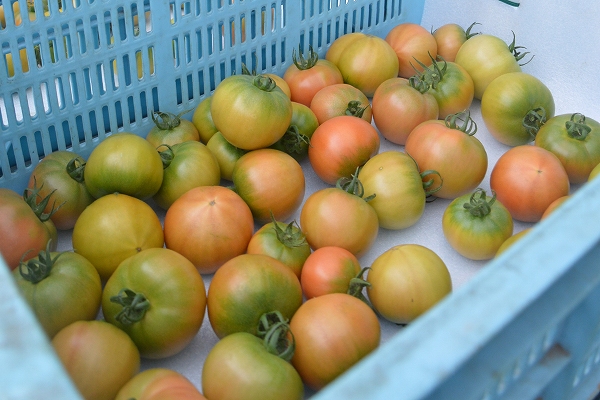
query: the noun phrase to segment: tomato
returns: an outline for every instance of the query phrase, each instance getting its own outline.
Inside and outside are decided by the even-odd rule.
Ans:
[[[133,377],[120,389],[114,400],[129,400],[133,399],[140,400],[207,400],[190,381],[182,374],[174,370],[159,367],[147,369],[137,374]]]
[[[552,94],[546,85],[532,75],[522,72],[514,72],[504,74],[490,83],[481,100],[481,115],[488,130],[496,140],[509,146],[517,146],[532,142],[541,126],[554,116],[555,110],[555,104]]]
[[[410,78],[415,72],[420,70],[420,65],[415,61],[419,61],[427,66],[430,65],[430,56],[437,57],[437,43],[432,33],[428,31],[418,24],[406,22],[399,24],[390,30],[385,39],[396,52],[399,63],[398,76],[405,78]]]
[[[0,232],[2,239],[0,243],[0,252],[5,262],[11,270],[15,269],[21,261],[26,261],[34,257],[41,251],[45,249],[49,241],[51,241],[51,251],[56,250],[58,239],[57,231],[48,214],[43,212],[47,203],[51,200],[51,196],[47,196],[37,203],[36,190],[30,190],[26,189],[25,198],[12,190],[5,188],[0,188]]]
[[[167,211],[164,220],[164,230],[166,247],[176,251],[190,260],[202,274],[212,274],[224,263],[235,256],[245,253],[248,244],[254,232],[254,222],[250,208],[238,194],[231,190],[222,186],[203,186],[191,189],[175,201]]]
[[[192,122],[198,131],[199,139],[198,139],[201,143],[206,144],[218,130],[215,126],[212,117],[211,110],[212,96],[206,96],[196,107],[192,115]]]
[[[82,211],[95,199],[85,187],[84,178],[85,159],[69,151],[56,151],[45,156],[35,167],[31,174],[27,187],[30,189],[39,188],[39,195],[43,198],[53,193],[52,202],[48,203],[43,213],[51,214],[52,206],[56,207],[50,218],[58,230],[71,230]]]
[[[422,171],[431,170],[437,171],[440,176],[432,175],[433,185],[442,187],[433,194],[437,197],[452,199],[472,191],[482,182],[487,170],[488,164],[487,152],[482,144],[474,135],[478,129],[468,112],[448,116],[445,121],[437,120],[427,121],[417,126],[410,134],[405,145],[405,152],[411,156]]]
[[[161,186],[157,193],[153,196],[153,200],[163,209],[168,209],[173,202],[183,194],[194,187],[202,186],[219,185],[221,180],[219,163],[214,155],[207,146],[198,141],[188,141],[169,146],[159,146],[158,149],[164,166],[163,179]]]
[[[424,88],[414,85],[406,78],[392,78],[382,83],[378,88],[373,96],[372,101],[373,120],[377,128],[384,138],[395,144],[404,145],[409,134],[417,125],[425,121],[439,119],[439,106],[435,97]]]
[[[227,141],[220,132],[216,132],[211,138],[206,145],[207,147],[215,157],[219,165],[220,175],[222,179],[231,181],[234,165],[240,157],[248,152],[248,151],[236,147]]]
[[[290,125],[283,137],[270,147],[284,152],[290,155],[299,162],[303,160],[307,157],[310,141],[314,132],[319,125],[319,121],[313,111],[308,107],[300,103],[292,102],[293,113]]]
[[[297,102],[309,107],[313,97],[321,89],[329,85],[343,83],[344,81],[341,72],[335,64],[326,59],[320,59],[317,53],[313,51],[312,47],[309,47],[307,59],[305,58],[301,51],[298,57],[294,51],[292,55],[293,62],[286,70],[283,75],[284,81],[288,84],[293,102]]]
[[[304,386],[299,374],[289,362],[289,353],[293,353],[293,339],[282,345],[278,343],[285,341],[287,332],[283,329],[276,333],[272,333],[263,339],[257,337],[247,332],[238,332],[230,334],[222,339],[209,351],[202,369],[202,388],[207,397],[211,399],[229,399],[233,400],[258,399],[296,399],[300,400],[304,398]],[[275,340],[276,334],[281,340]]]
[[[302,290],[298,278],[290,268],[281,262],[269,256],[261,254],[243,254],[233,258],[221,266],[214,275],[208,290],[207,310],[210,323],[217,337],[222,338],[235,332],[247,332],[257,336],[261,318],[265,313],[279,312],[284,319],[290,319],[302,302]]]
[[[372,108],[368,98],[364,93],[357,88],[349,84],[344,83],[340,84],[336,84],[325,87],[315,94],[311,102],[310,107],[320,124],[336,116],[347,115],[351,115],[361,118],[370,123],[372,120]]]
[[[396,53],[389,43],[379,37],[358,32],[353,32],[336,39],[331,45],[325,57],[338,67],[343,77],[344,82],[358,89],[368,97],[372,97],[379,84],[386,80],[398,76],[399,61]]]
[[[273,149],[258,149],[247,153],[238,160],[233,169],[232,178],[235,192],[247,203],[254,217],[255,222],[264,223],[270,220],[272,214],[277,220],[285,220],[295,213],[304,198],[305,188],[305,181],[302,167],[293,157],[281,151]]]
[[[440,186],[430,186],[434,182],[426,177],[435,171],[426,171],[422,174],[419,173],[418,167],[413,158],[401,151],[390,150],[376,155],[368,161],[360,170],[358,178],[362,183],[365,193],[376,195],[369,201],[369,205],[376,211],[380,227],[394,230],[407,228],[415,224],[423,216],[427,197],[440,189]]]
[[[423,71],[412,77],[411,79],[420,79],[419,84],[425,85],[427,89],[435,98],[439,107],[439,118],[443,119],[452,114],[455,114],[466,110],[470,107],[474,97],[474,86],[473,81],[464,68],[453,62],[447,62],[442,59],[443,64],[440,68],[439,62],[432,58],[430,67],[423,66]]]
[[[252,150],[270,146],[283,136],[290,124],[292,116],[292,108],[291,101],[272,79],[263,75],[232,75],[220,82],[212,95],[211,114],[216,128],[224,137],[229,142],[236,147],[247,150]]]
[[[519,240],[529,232],[532,228],[527,228],[515,234],[514,234],[505,240],[499,248],[496,254],[495,253],[495,257],[497,257],[504,252],[511,246],[516,242]]]
[[[330,293],[307,300],[296,312],[289,323],[296,342],[296,348],[292,360],[292,364],[297,370],[305,384],[311,388],[317,390],[325,386],[369,354],[379,346],[381,329],[377,316],[367,304],[353,296],[343,293]]]
[[[510,212],[514,219],[526,222],[537,222],[551,203],[558,198],[569,194],[570,187],[567,173],[557,157],[549,151],[540,147],[531,145],[515,146],[501,155],[492,170],[490,177],[490,188],[497,193],[497,198]]]
[[[267,223],[254,233],[248,245],[247,250],[247,254],[262,254],[270,256],[280,261],[292,269],[299,279],[303,266],[306,260],[311,255],[311,249],[305,237],[295,220],[288,224],[278,221],[273,218],[271,222]]]
[[[81,255],[71,252],[52,252],[46,250],[40,252],[37,256],[20,265],[12,272],[16,284],[49,338],[53,337],[58,331],[71,323],[80,320],[91,320],[95,319],[100,308],[100,303],[102,288],[100,277],[93,265]]]
[[[154,111],[151,115],[152,119],[155,124],[146,135],[146,139],[156,148],[164,144],[171,146],[180,143],[188,141],[200,141],[199,131],[192,122],[182,117],[181,114],[177,115],[167,112]]]
[[[436,41],[437,45],[437,54],[447,61],[453,62],[460,47],[470,38],[478,34],[479,33],[470,33],[474,26],[479,23],[475,22],[469,26],[466,31],[459,25],[455,23],[448,23],[441,26],[433,31],[432,34]]]
[[[479,34],[466,41],[459,49],[455,57],[455,62],[463,67],[471,77],[474,83],[474,97],[481,100],[488,85],[496,78],[506,73],[513,72],[521,72],[521,67],[520,62],[529,52],[521,53],[522,46],[516,46],[514,34],[512,43],[508,45],[501,39],[497,36],[486,34]]]
[[[75,252],[83,256],[91,262],[98,271],[102,280],[106,281],[123,260],[147,248],[164,247],[164,237],[161,222],[152,208],[144,202],[134,197],[118,193],[114,193],[102,197],[96,200],[82,212],[75,225],[72,234],[72,243]]]
[[[124,260],[107,281],[102,294],[102,309],[105,320],[126,332],[137,346],[142,357],[156,359],[168,357],[179,353],[197,334],[203,321],[206,307],[206,293],[203,281],[195,266],[183,256],[172,250],[164,248],[151,248],[142,251]]]
[[[311,166],[320,179],[329,184],[335,184],[340,177],[350,177],[353,172],[378,152],[380,147],[380,140],[377,130],[369,123],[359,118],[351,116],[338,116],[326,121],[316,129],[311,139],[311,145],[308,150],[308,156]]]
[[[558,198],[551,203],[550,204],[546,209],[543,214],[542,213],[541,219],[545,219],[547,217],[553,212],[567,200],[570,198],[570,195],[566,195]]]
[[[595,178],[596,176],[600,174],[600,163],[594,167],[590,173],[588,178],[588,182]]]
[[[321,189],[309,195],[301,209],[300,216],[300,226],[305,235],[308,242],[313,250],[327,246],[336,246],[344,248],[359,258],[371,248],[378,234],[379,226],[376,212],[368,203],[371,197],[371,193],[364,199],[362,185],[355,174],[352,179],[341,179],[335,187]]]
[[[404,244],[395,246],[385,251],[373,261],[367,276],[367,280],[371,285],[367,287],[368,298],[375,309],[383,318],[398,324],[407,324],[411,322],[434,306],[452,291],[452,284],[449,272],[444,262],[435,252],[428,248],[417,244]]]
[[[444,236],[450,245],[461,255],[472,260],[485,260],[493,258],[501,244],[513,234],[513,221],[510,212],[496,198],[495,192],[492,197],[486,195],[483,189],[479,188],[471,194],[466,194],[455,199],[446,207],[442,219],[442,225]]]
[[[105,138],[92,151],[87,161],[84,173],[85,185],[92,196],[98,198],[110,193],[117,192],[142,199],[149,198],[159,190],[163,177],[163,169],[162,162],[156,148],[143,138],[132,133],[125,132],[114,134]]]
[[[265,73],[264,75],[274,80],[276,84],[284,93],[291,101],[291,90],[287,82],[281,76],[271,73]]]
[[[69,376],[82,396],[86,399],[114,399],[119,390],[140,370],[140,354],[134,343],[127,334],[111,324],[100,320],[92,321],[77,321],[60,330],[53,338],[51,344]]]
[[[580,184],[587,181],[593,168],[600,163],[600,123],[577,112],[576,114],[563,114],[548,119],[540,128],[535,137],[535,145],[547,149],[557,156],[565,168],[569,177],[570,182],[574,184]]]
[[[304,263],[300,279],[301,284],[304,295],[308,299],[330,293],[347,293],[350,287],[351,281],[358,276],[361,271],[361,265],[355,255],[343,248],[335,246],[326,246],[317,249],[309,255]]]

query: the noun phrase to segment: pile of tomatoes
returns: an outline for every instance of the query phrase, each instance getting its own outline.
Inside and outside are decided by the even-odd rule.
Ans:
[[[384,38],[351,32],[335,40],[323,59],[310,49],[294,51],[292,64],[283,76],[245,71],[225,79],[194,109],[191,120],[165,111],[152,113],[156,126],[143,137],[129,132],[115,133],[103,140],[86,160],[66,150],[50,154],[35,167],[24,195],[0,188],[0,248],[3,257],[78,389],[88,398],[152,399],[178,392],[180,398],[237,399],[254,398],[303,399],[306,389],[318,391],[379,346],[382,320],[401,325],[409,324],[452,292],[452,279],[443,259],[431,249],[417,244],[398,244],[381,253],[366,269],[360,259],[374,246],[381,231],[401,231],[416,224],[434,199],[448,202],[439,226],[452,249],[470,260],[490,260],[527,231],[513,235],[513,220],[536,223],[570,197],[571,186],[583,184],[600,172],[600,124],[582,114],[556,115],[553,96],[544,83],[520,68],[532,58],[524,48],[491,36],[448,23],[431,33],[417,24],[401,23]],[[217,339],[203,362],[199,388],[178,372],[158,367],[139,372],[141,360],[163,360],[185,351],[207,319]],[[476,136],[477,126],[469,112],[473,101],[481,101],[481,116],[489,133],[508,149],[491,168],[490,194],[480,187],[489,167],[486,149]],[[58,231],[70,233],[73,251],[57,252]],[[323,187],[308,193],[306,174],[316,174]],[[380,151],[382,140],[392,144],[392,150]]]

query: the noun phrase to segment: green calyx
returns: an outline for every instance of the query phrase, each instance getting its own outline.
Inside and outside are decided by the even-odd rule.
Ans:
[[[523,66],[527,64],[533,59],[534,55],[533,54],[530,59],[523,63],[520,63],[521,60],[530,53],[529,51],[521,52],[521,49],[527,50],[524,46],[517,46],[516,43],[516,37],[514,31],[512,31],[513,37],[513,39],[511,43],[508,47],[509,50],[513,55],[515,59],[520,64],[518,65]]]
[[[109,297],[111,302],[121,305],[122,309],[115,315],[115,319],[120,323],[124,325],[132,325],[133,323],[141,321],[145,315],[146,311],[150,308],[150,301],[141,293],[137,293],[127,288],[123,288],[116,296]]]
[[[77,156],[68,162],[66,166],[66,170],[68,174],[71,178],[79,183],[84,183],[84,172],[86,163],[81,157]]]
[[[424,69],[421,73],[411,62],[411,65],[416,73],[409,80],[410,85],[422,93],[424,93],[431,89],[437,89],[439,82],[441,82],[447,70],[447,62],[439,55],[435,58],[429,53],[428,53],[432,63],[429,67],[419,60],[413,57],[416,62]],[[444,62],[441,68],[438,62],[439,61]]]
[[[25,262],[21,261],[18,266],[21,277],[27,281],[36,284],[49,276],[52,268],[56,262],[56,260],[64,253],[59,253],[53,258],[50,250],[51,246],[51,240],[49,240],[45,250],[40,251],[37,258],[33,258]]]
[[[313,50],[312,46],[309,46],[308,54],[308,58],[305,58],[299,45],[298,56],[294,48],[292,55],[292,60],[293,62],[299,70],[306,70],[311,68],[316,65],[319,58],[318,54]]]
[[[257,334],[258,337],[263,339],[263,343],[268,352],[277,356],[288,362],[292,359],[295,349],[295,340],[287,319],[285,319],[279,311],[274,311],[263,314],[260,319]]]
[[[181,116],[192,110],[186,110],[176,115],[170,112],[166,112],[156,111],[152,112],[151,117],[157,128],[161,130],[171,130],[179,126],[181,122]]]
[[[276,82],[271,78],[265,75],[258,74],[260,75],[255,75],[253,81],[253,85],[259,89],[264,91],[269,92],[273,91],[277,86]]]
[[[478,32],[472,33],[471,30],[475,27],[473,26],[481,24],[477,22],[473,22],[467,29],[465,32],[465,36],[466,40],[467,40],[481,33]]]
[[[426,197],[429,197],[442,188],[443,184],[443,178],[438,171],[432,170],[427,170],[419,173],[419,174],[423,183],[423,188]],[[440,184],[437,186],[433,186],[435,182],[434,178],[428,179],[426,178],[431,175],[437,175],[440,180]],[[420,171],[420,169],[417,162],[410,154],[406,153],[413,161],[415,165],[417,171]]]
[[[496,199],[496,193],[492,190],[493,196],[488,202],[487,197],[485,190],[478,188],[471,196],[469,202],[462,205],[468,211],[474,216],[477,217],[482,218],[490,214],[492,206]]]
[[[526,131],[531,137],[531,140],[535,139],[537,133],[543,124],[545,124],[547,120],[546,111],[543,107],[538,107],[527,112],[523,119],[522,124]]]
[[[39,193],[43,187],[43,183],[38,189],[37,184],[38,183],[34,175],[34,184],[32,188],[26,188],[23,193],[23,200],[27,203],[42,222],[48,221],[51,217],[61,206],[65,204],[64,202],[56,207],[56,200],[53,204],[49,213],[44,212],[53,194],[55,193],[56,189],[51,192],[47,196],[42,198],[38,201],[41,196]]]
[[[163,164],[163,170],[169,167],[175,156],[174,152],[171,146],[167,144],[162,144],[156,148]],[[165,148],[161,150],[162,147],[166,147]]]
[[[467,110],[453,114],[448,115],[445,119],[445,124],[448,128],[458,130],[472,137],[477,131],[477,125],[475,121],[470,117],[470,111],[468,108]]]
[[[294,248],[303,246],[307,244],[306,238],[295,220],[287,224],[285,229],[282,229],[278,222],[276,221],[274,216],[271,211],[271,217],[273,228],[276,233],[277,239],[288,248]]]
[[[364,187],[358,179],[358,174],[360,167],[356,167],[356,173],[352,174],[350,178],[346,177],[339,178],[336,183],[336,187],[346,192],[359,197],[368,202],[374,198],[375,198],[376,194],[364,197]]]
[[[584,141],[591,131],[591,127],[586,124],[584,115],[580,113],[576,113],[571,116],[570,120],[565,123],[565,127],[569,136],[574,139]]]
[[[350,280],[348,289],[346,293],[357,298],[361,300],[372,308],[373,308],[370,302],[364,294],[363,291],[364,288],[372,286],[370,282],[366,281],[363,277],[367,270],[372,269],[369,267],[364,267],[355,277]]]
[[[360,118],[364,115],[365,110],[370,106],[368,105],[364,106],[363,107],[361,102],[356,100],[353,100],[349,102],[347,107],[345,111],[344,110],[344,115],[350,116],[354,116]]]
[[[299,132],[298,127],[292,123],[288,128],[280,140],[281,144],[287,153],[290,154],[302,155],[305,153],[307,144],[310,147],[310,138],[307,136]]]

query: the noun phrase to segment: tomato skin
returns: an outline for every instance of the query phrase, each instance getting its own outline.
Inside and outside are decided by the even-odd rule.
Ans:
[[[32,172],[27,187],[33,189],[35,185],[39,190],[39,194],[42,198],[47,196],[54,191],[52,199],[44,210],[45,213],[50,213],[53,206],[60,206],[50,217],[57,229],[62,230],[72,229],[77,219],[81,213],[94,199],[87,189],[83,179],[83,170],[79,168],[85,164],[85,159],[69,151],[56,151],[45,156],[36,166]],[[75,157],[76,161],[70,167],[69,164]]]
[[[249,205],[256,223],[265,223],[271,219],[272,214],[276,220],[286,220],[298,209],[304,197],[305,189],[305,180],[302,168],[298,162],[288,154],[274,149],[257,149],[249,152],[242,156],[236,163],[233,170],[232,177],[235,192]]]
[[[378,153],[380,146],[380,140],[377,130],[369,123],[359,118],[351,116],[338,116],[326,121],[317,128],[313,134],[308,152],[308,157],[311,165],[316,174],[326,183],[335,184],[339,178],[351,176],[359,166],[363,165],[368,159]]]
[[[146,139],[156,148],[164,144],[171,146],[188,141],[199,141],[200,138],[198,130],[193,122],[174,114],[165,112],[153,112],[151,115],[155,124],[146,135]]]
[[[89,260],[97,269],[103,282],[108,279],[123,260],[147,248],[164,247],[164,236],[161,221],[151,207],[140,199],[120,193],[114,193],[102,197],[96,200],[82,212],[75,225],[72,235],[72,242],[74,251]]]
[[[344,248],[349,251],[357,257],[361,256],[371,248],[378,234],[379,226],[376,212],[364,199],[337,187],[321,189],[312,193],[305,201],[300,213],[300,226],[305,235],[308,242],[313,250],[327,246],[336,246]]]
[[[254,399],[296,399],[300,400],[304,398],[304,387],[300,377],[292,365],[278,356],[267,351],[262,339],[246,332],[235,332],[217,342],[207,355],[202,371],[202,388],[207,397],[211,399],[249,400]]]
[[[358,259],[350,252],[344,248],[333,246],[326,246],[317,249],[308,256],[303,266],[300,278],[302,289],[306,299],[308,299],[330,293],[347,293],[350,284],[350,280],[358,276],[361,270],[361,266]]]
[[[379,346],[381,329],[378,318],[374,312],[367,304],[355,297],[344,293],[331,293],[309,299],[297,310],[290,322],[290,327],[296,341],[296,347],[292,362],[305,384],[315,390],[322,388],[351,367]]]
[[[281,262],[269,256],[261,254],[243,254],[233,258],[221,266],[214,275],[208,290],[207,310],[210,323],[217,337],[222,338],[235,332],[248,332],[256,336],[260,318],[265,313],[279,311],[285,319],[291,318],[302,302],[302,290],[298,278],[290,268]]]
[[[588,177],[588,182],[595,178],[596,176],[600,174],[600,163],[593,168]]]
[[[295,160],[299,162],[303,160],[307,157],[309,144],[313,134],[319,125],[319,121],[313,111],[308,107],[300,103],[292,102],[292,106],[293,112],[291,121],[287,131],[280,140],[270,147],[284,152],[292,156]]]
[[[521,67],[507,44],[501,39],[495,36],[487,34],[478,34],[465,42],[459,49],[455,57],[455,62],[463,67],[471,77],[474,83],[474,97],[481,100],[484,93],[490,83],[499,76],[511,72],[521,72]]]
[[[497,200],[492,201],[492,197],[482,194],[485,198],[481,198],[480,192],[476,191],[472,194],[466,194],[455,199],[445,209],[442,219],[442,227],[445,238],[457,252],[467,258],[474,260],[487,260],[494,257],[502,243],[513,234],[513,221],[510,212]],[[489,204],[489,213],[472,201],[481,201],[482,199]],[[465,208],[465,204],[475,205],[477,207],[469,209]]]
[[[571,197],[570,195],[566,195],[558,198],[551,203],[550,204],[546,209],[542,215],[541,219],[545,219],[546,218],[558,208],[566,201]]]
[[[367,276],[367,281],[372,285],[367,287],[368,298],[375,309],[386,319],[398,324],[408,324],[424,313],[440,301],[452,291],[452,284],[450,275],[444,262],[435,252],[428,248],[417,244],[404,244],[392,247],[377,257],[372,264]]]
[[[109,323],[101,320],[92,321],[77,321],[60,330],[53,338],[51,343],[68,374],[82,396],[86,399],[96,399],[109,400],[114,399],[119,390],[140,370],[140,353],[133,342],[126,333]]]
[[[206,293],[203,281],[194,265],[183,256],[170,249],[162,248],[153,248],[144,250],[124,260],[107,281],[102,294],[102,309],[105,320],[126,332],[132,339],[139,350],[142,357],[156,359],[168,357],[179,353],[195,336],[199,330],[203,321],[206,307]],[[113,297],[118,297],[125,288],[142,295],[150,304],[141,318],[132,320],[122,320],[117,315],[125,309],[123,304],[113,301]]]
[[[534,139],[538,128],[532,131],[523,126],[524,120],[530,111],[541,109],[544,115],[544,121],[553,118],[555,111],[555,104],[552,94],[545,84],[532,75],[522,72],[505,73],[490,83],[481,100],[481,115],[488,130],[496,140],[509,146],[516,146],[531,143]]]
[[[394,27],[386,36],[385,41],[389,43],[396,53],[399,61],[398,75],[404,78],[408,78],[414,75],[415,70],[423,70],[416,61],[415,63],[415,58],[428,67],[431,63],[430,54],[434,59],[437,55],[437,43],[431,32],[428,31],[417,23],[401,23]]]
[[[497,198],[510,212],[514,219],[526,222],[537,222],[551,203],[558,198],[569,194],[570,187],[567,173],[557,157],[549,151],[537,146],[529,145],[524,145],[511,148],[500,157],[492,170],[490,177],[490,187],[497,193]]]
[[[99,312],[102,289],[100,277],[93,265],[81,255],[71,252],[49,252],[49,256],[53,259],[58,256],[55,262],[50,265],[50,271],[47,276],[32,280],[28,279],[28,268],[23,264],[13,271],[13,277],[23,296],[32,309],[45,332],[50,339],[61,329],[73,322],[80,320],[94,320]],[[31,259],[39,261],[41,257],[37,256]]]
[[[392,78],[382,83],[375,92],[372,99],[373,121],[382,136],[393,143],[404,145],[411,131],[419,124],[425,121],[439,119],[439,106],[434,96],[427,92],[423,93],[409,85],[409,81],[404,78]]]
[[[208,96],[198,104],[194,110],[191,121],[198,131],[198,140],[205,145],[218,130],[216,127],[212,118],[211,110],[212,96]]]
[[[254,232],[254,221],[251,210],[241,197],[230,189],[220,186],[202,186],[190,190],[173,203],[165,215],[164,224],[165,243],[167,248],[174,250],[186,257],[193,263],[201,274],[212,274],[224,263],[235,256],[245,253],[248,244]]]
[[[216,132],[207,143],[207,147],[215,157],[219,165],[220,175],[222,179],[230,181],[232,180],[232,175],[235,164],[239,158],[248,152],[248,151],[236,147],[227,141],[220,132]]]
[[[194,187],[201,186],[219,185],[221,180],[220,167],[216,158],[212,152],[205,145],[198,141],[188,141],[173,145],[170,149],[160,146],[158,149],[162,157],[173,154],[171,158],[163,172],[163,180],[159,190],[152,198],[161,208],[165,210],[169,208],[173,202],[183,194]]]
[[[234,146],[246,150],[252,150],[270,146],[282,137],[289,125],[292,117],[292,110],[291,101],[272,79],[261,75],[232,75],[220,82],[212,96],[211,113],[215,126],[228,142]]]
[[[172,399],[199,400],[207,400],[190,381],[180,373],[170,369],[164,368],[151,368],[138,373],[133,377],[120,389],[114,400],[129,400],[133,398],[137,400],[168,400]]]
[[[449,115],[458,113],[468,109],[471,105],[474,97],[474,87],[473,80],[463,67],[458,64],[451,62],[447,62],[445,71],[441,75],[441,79],[433,86],[428,91],[436,98],[439,108],[439,118],[444,119]]]
[[[434,30],[432,34],[436,41],[437,45],[437,54],[447,61],[453,62],[459,49],[467,40],[476,35],[469,32],[476,23],[472,24],[466,31],[459,25],[455,23],[447,23]]]
[[[372,108],[368,98],[364,93],[357,88],[346,83],[327,86],[316,93],[311,102],[310,107],[316,117],[319,125],[327,120],[336,116],[347,115],[355,115],[362,110],[362,115],[359,117],[370,123],[372,120]]]
[[[418,125],[410,134],[405,145],[405,152],[415,160],[421,171],[430,170],[437,171],[441,176],[432,175],[433,185],[437,187],[441,184],[441,188],[433,194],[438,198],[452,199],[472,191],[483,181],[488,167],[488,159],[486,151],[481,142],[474,136],[449,126],[442,120],[431,120]]]
[[[496,258],[497,257],[504,252],[511,246],[516,242],[519,240],[529,232],[532,228],[527,228],[515,234],[514,234],[505,240],[499,248],[497,252],[494,257]]]
[[[0,231],[2,238],[0,241],[0,252],[4,260],[10,269],[13,270],[18,266],[21,260],[26,261],[34,257],[41,251],[45,249],[49,240],[52,240],[51,251],[56,250],[58,237],[56,229],[51,220],[42,222],[29,205],[24,201],[23,197],[12,190],[5,188],[0,188]]]
[[[92,196],[98,198],[111,193],[118,192],[142,199],[146,199],[152,196],[159,190],[163,177],[163,171],[162,162],[155,147],[143,138],[132,133],[126,132],[114,134],[105,138],[91,153],[87,161],[84,174],[85,185]],[[141,169],[139,165],[143,165],[146,167]]]
[[[592,119],[579,114],[562,114],[549,119],[540,128],[535,137],[535,145],[547,149],[557,156],[565,168],[572,184],[580,184],[586,182],[594,167],[600,163],[600,123]],[[586,127],[590,132],[585,131]]]

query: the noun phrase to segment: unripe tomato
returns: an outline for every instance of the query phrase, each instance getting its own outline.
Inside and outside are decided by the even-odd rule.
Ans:
[[[398,75],[404,78],[408,78],[414,75],[415,71],[419,71],[423,68],[415,61],[415,59],[427,66],[431,65],[431,60],[430,56],[434,58],[437,57],[437,43],[431,32],[418,24],[406,22],[397,25],[388,33],[385,39],[395,51],[399,62]]]

